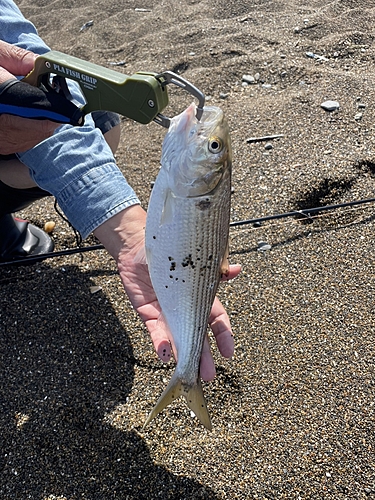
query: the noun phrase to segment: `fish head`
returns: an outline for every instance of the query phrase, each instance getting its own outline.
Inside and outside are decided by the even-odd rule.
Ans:
[[[229,129],[227,122],[221,109],[213,106],[204,107],[202,118],[199,122],[196,117],[196,107],[194,103],[182,113],[173,118],[163,143],[162,167],[167,169],[169,186],[174,195],[180,197],[196,197],[206,195],[214,191],[226,173],[230,176],[231,164],[231,149]]]

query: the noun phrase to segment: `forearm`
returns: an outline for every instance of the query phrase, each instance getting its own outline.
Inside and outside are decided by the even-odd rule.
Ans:
[[[121,262],[121,258],[125,258],[131,254],[135,254],[144,243],[144,231],[146,220],[146,213],[139,204],[135,204],[112,217],[98,227],[94,232],[95,236],[100,240],[117,263]]]

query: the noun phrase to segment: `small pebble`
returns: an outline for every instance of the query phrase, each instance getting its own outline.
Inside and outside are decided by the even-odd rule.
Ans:
[[[219,98],[222,99],[226,99],[229,95],[229,93],[220,93]]]
[[[359,112],[355,114],[354,119],[358,121],[362,119],[363,115],[363,113],[361,112]]]
[[[266,242],[262,241],[259,241],[257,250],[263,252],[271,249],[272,248],[271,245]]]
[[[267,150],[271,150],[273,149],[273,145],[270,143],[266,143],[265,148]]]
[[[49,221],[44,224],[44,231],[47,233],[52,233],[56,225],[54,221]]]
[[[254,76],[250,75],[243,75],[242,77],[242,81],[247,83],[250,84],[254,84],[256,81]]]
[[[331,112],[339,109],[340,106],[338,102],[336,101],[331,100],[327,100],[321,104],[321,107],[325,110]]]

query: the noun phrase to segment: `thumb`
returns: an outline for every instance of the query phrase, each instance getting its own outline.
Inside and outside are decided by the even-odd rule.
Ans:
[[[31,52],[16,46],[0,41],[0,66],[2,70],[3,76],[6,69],[7,80],[13,75],[16,76],[25,76],[33,69],[35,60],[37,55]]]

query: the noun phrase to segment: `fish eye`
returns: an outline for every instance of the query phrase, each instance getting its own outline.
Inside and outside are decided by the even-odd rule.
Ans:
[[[209,139],[208,144],[208,148],[210,152],[216,154],[222,151],[223,147],[223,143],[221,139],[217,137],[213,137]]]

